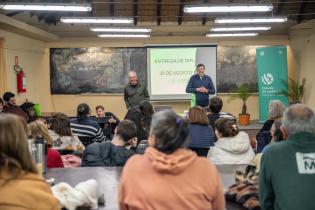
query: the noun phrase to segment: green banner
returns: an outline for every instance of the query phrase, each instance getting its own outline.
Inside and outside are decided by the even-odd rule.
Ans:
[[[256,58],[258,77],[259,101],[259,122],[265,122],[268,118],[269,108],[269,104],[270,100],[280,100],[286,105],[288,105],[288,98],[280,92],[287,91],[287,85],[284,84],[288,82],[287,59],[287,48],[284,46],[276,46],[274,47],[268,47],[256,48]]]

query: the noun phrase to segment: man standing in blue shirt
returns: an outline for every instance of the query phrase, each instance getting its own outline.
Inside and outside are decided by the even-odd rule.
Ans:
[[[187,93],[194,93],[196,96],[196,105],[203,107],[208,107],[209,103],[209,94],[213,94],[215,93],[215,89],[212,80],[209,76],[205,74],[205,66],[202,64],[198,64],[197,67],[197,74],[193,75],[190,79],[187,85],[186,90]]]

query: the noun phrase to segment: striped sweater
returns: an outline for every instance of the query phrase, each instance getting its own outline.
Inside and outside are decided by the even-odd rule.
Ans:
[[[91,138],[91,142],[101,142],[105,140],[106,140],[106,138],[103,133],[102,129],[100,127],[97,122],[93,121],[88,118],[81,120],[80,122],[75,118],[76,119],[71,119],[70,124],[71,129],[74,135],[75,133],[79,138],[82,137],[89,137]]]

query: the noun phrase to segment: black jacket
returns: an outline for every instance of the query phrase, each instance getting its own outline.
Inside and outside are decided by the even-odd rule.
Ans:
[[[134,152],[128,149],[123,146],[116,146],[109,141],[99,143],[97,142],[91,144],[87,147],[86,148],[83,155],[82,160],[81,166],[85,167],[90,166],[99,167],[103,167],[124,166],[127,160],[134,154],[136,154]]]

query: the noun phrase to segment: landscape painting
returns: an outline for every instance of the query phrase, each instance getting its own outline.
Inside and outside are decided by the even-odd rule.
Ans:
[[[256,46],[217,46],[217,91],[220,93],[229,93],[234,91],[238,87],[244,84],[249,86],[251,92],[258,92],[257,66],[256,65]]]
[[[145,48],[117,48],[95,47],[88,48],[50,48],[50,74],[51,94],[70,94],[93,93],[123,93],[124,86],[127,84],[128,79],[127,75],[130,70],[133,70],[137,72],[139,81],[146,84],[147,78],[147,74],[146,69],[147,65],[146,50]]]

